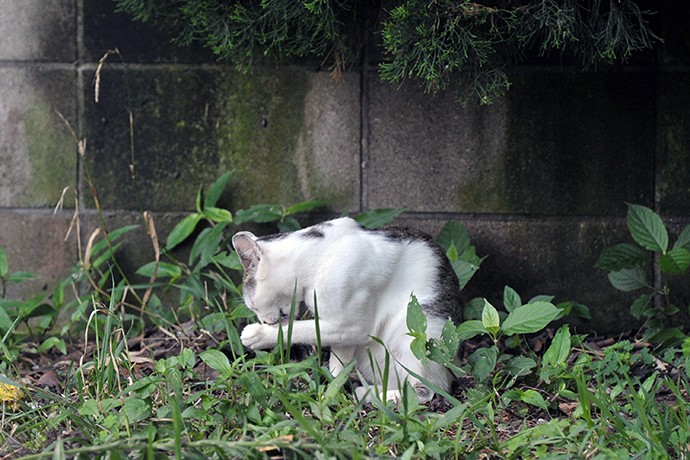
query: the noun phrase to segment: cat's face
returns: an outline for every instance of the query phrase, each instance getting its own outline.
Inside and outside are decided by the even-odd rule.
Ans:
[[[258,317],[261,322],[267,324],[275,324],[282,321],[286,321],[289,315],[293,295],[284,292],[282,280],[276,278],[277,267],[271,267],[271,260],[270,253],[251,232],[239,232],[233,236],[232,243],[238,254],[244,270],[243,279],[243,295],[245,303]]]

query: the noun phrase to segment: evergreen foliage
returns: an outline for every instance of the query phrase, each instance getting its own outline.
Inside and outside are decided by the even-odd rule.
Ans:
[[[642,11],[634,0],[485,0],[412,0],[389,2],[330,0],[156,0],[116,0],[119,10],[130,13],[136,20],[155,22],[174,31],[176,42],[183,45],[198,42],[208,46],[220,59],[230,61],[245,72],[260,59],[308,58],[331,64],[335,76],[361,58],[365,30],[372,25],[377,26],[383,53],[379,68],[381,78],[392,83],[400,83],[407,79],[417,80],[428,93],[455,86],[462,101],[477,100],[481,103],[492,103],[509,88],[510,82],[503,69],[508,63],[520,61],[526,55],[546,56],[554,53],[576,59],[585,67],[607,62],[625,61],[635,52],[651,48],[658,39],[647,23],[652,12]]]

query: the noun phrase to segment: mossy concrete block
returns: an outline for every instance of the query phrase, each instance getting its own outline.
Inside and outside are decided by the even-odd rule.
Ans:
[[[599,73],[526,71],[512,76],[513,85],[506,98],[491,106],[460,106],[449,91],[432,97],[407,84],[399,90],[379,81],[376,75],[369,76],[369,154],[365,167],[366,208],[403,207],[415,211],[510,213],[553,215],[607,215],[624,213],[624,201],[651,204],[654,197],[654,121],[648,116],[655,111],[655,80],[653,72],[603,72]]]
[[[209,184],[225,171],[235,170],[228,192],[222,199],[221,205],[234,209],[264,202],[285,205],[308,199],[325,199],[337,209],[357,207],[359,188],[359,102],[357,76],[347,74],[345,83],[336,86],[326,74],[286,68],[258,68],[249,76],[225,67],[204,67],[124,68],[111,65],[100,73],[99,103],[94,102],[93,87],[86,88],[85,123],[88,146],[86,171],[98,191],[101,206],[110,209],[194,210],[198,186]],[[83,81],[93,81],[93,72],[86,72]],[[131,127],[128,109],[133,113]]]
[[[513,76],[514,84],[509,94],[509,111],[505,150],[505,181],[509,208],[517,212],[562,215],[599,215],[624,214],[625,202],[652,205],[654,198],[654,123],[649,114],[654,114],[656,81],[653,71],[624,71],[620,72],[531,72]]]
[[[76,28],[77,23],[76,4],[75,0],[0,0],[0,34],[2,38],[0,42],[0,60],[44,61],[59,62],[76,62],[77,51]]]
[[[658,164],[659,172],[657,188],[660,213],[665,217],[678,216],[690,216],[690,71],[668,71],[660,74],[660,87],[657,133],[658,131]]]
[[[76,124],[76,102],[74,97],[76,93],[75,72],[70,70],[4,67],[0,69],[0,143],[0,207],[33,207],[54,206],[60,198],[62,190],[66,187],[75,187],[77,175],[77,153],[76,141],[65,121],[69,121],[74,128]]]
[[[0,209],[0,245],[7,253],[10,272],[24,271],[34,274],[34,278],[18,284],[11,283],[7,285],[6,297],[14,299],[27,299],[42,295],[48,296],[62,280],[66,279],[77,262],[76,239],[72,230],[71,237],[66,239],[73,214],[67,210],[54,214],[49,210],[42,211],[34,210],[30,212]]]
[[[151,23],[134,21],[131,15],[116,11],[116,4],[113,0],[83,1],[84,47],[84,54],[83,59],[87,62],[97,62],[109,49],[118,49],[124,61],[128,63],[196,63],[213,62],[215,59],[211,51],[201,47],[200,45],[180,46],[170,43],[174,36],[170,31],[170,25],[163,29]]]
[[[503,179],[503,147],[505,143],[506,105],[503,101],[489,107],[461,106],[449,91],[436,95],[425,94],[411,83],[398,88],[380,80],[377,74],[369,74],[368,79],[369,90],[368,105],[368,154],[364,159],[365,209],[403,207],[411,211],[444,212],[473,211],[497,212],[506,209]]]
[[[610,285],[606,272],[593,267],[604,248],[626,240],[627,230],[624,219],[592,218],[588,219],[532,218],[506,220],[479,216],[474,217],[464,216],[454,219],[466,228],[479,256],[485,258],[479,270],[462,291],[465,302],[475,297],[484,297],[497,307],[503,305],[503,288],[507,285],[515,289],[525,302],[536,295],[554,295],[554,302],[571,301],[582,303],[590,308],[592,321],[583,321],[573,317],[567,320],[577,325],[579,330],[606,334],[617,333],[637,328],[641,325],[629,314],[629,307],[637,295],[618,291]],[[418,228],[435,237],[446,222],[451,218],[417,218],[413,216],[396,222]]]

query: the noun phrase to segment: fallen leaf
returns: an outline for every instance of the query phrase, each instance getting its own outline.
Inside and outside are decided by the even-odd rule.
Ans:
[[[0,382],[0,402],[7,405],[11,410],[15,411],[19,408],[18,402],[24,395],[22,391],[19,387],[6,383]]]

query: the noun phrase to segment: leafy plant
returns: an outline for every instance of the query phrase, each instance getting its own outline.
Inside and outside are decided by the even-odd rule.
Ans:
[[[627,226],[634,243],[620,243],[604,250],[594,266],[608,272],[608,279],[613,287],[624,292],[643,291],[631,305],[630,312],[637,319],[645,318],[645,337],[658,343],[677,343],[685,337],[677,327],[669,327],[668,319],[680,312],[680,307],[671,300],[669,278],[687,275],[690,264],[690,224],[684,228],[671,247],[668,232],[661,218],[653,210],[640,205],[628,204],[627,219]],[[656,277],[657,272],[661,277]]]
[[[573,56],[586,66],[601,62],[626,60],[635,52],[651,48],[658,39],[646,22],[651,13],[642,10],[633,0],[610,2],[595,1],[589,4],[572,1],[485,2],[444,0],[430,2],[423,0],[408,0],[389,6],[384,2],[325,0],[309,0],[290,2],[250,2],[215,0],[170,0],[154,2],[142,0],[116,0],[119,10],[127,12],[140,21],[151,21],[175,32],[175,42],[187,45],[196,41],[209,48],[221,59],[226,59],[245,71],[253,64],[266,58],[308,58],[330,63],[335,78],[342,78],[342,71],[358,62],[367,26],[378,25],[382,42],[383,57],[379,69],[382,80],[398,83],[408,79],[416,80],[426,91],[435,92],[452,85],[457,86],[461,101],[474,100],[482,104],[493,103],[509,89],[510,81],[503,69],[510,59],[518,61],[530,53],[542,56],[554,53]]]

